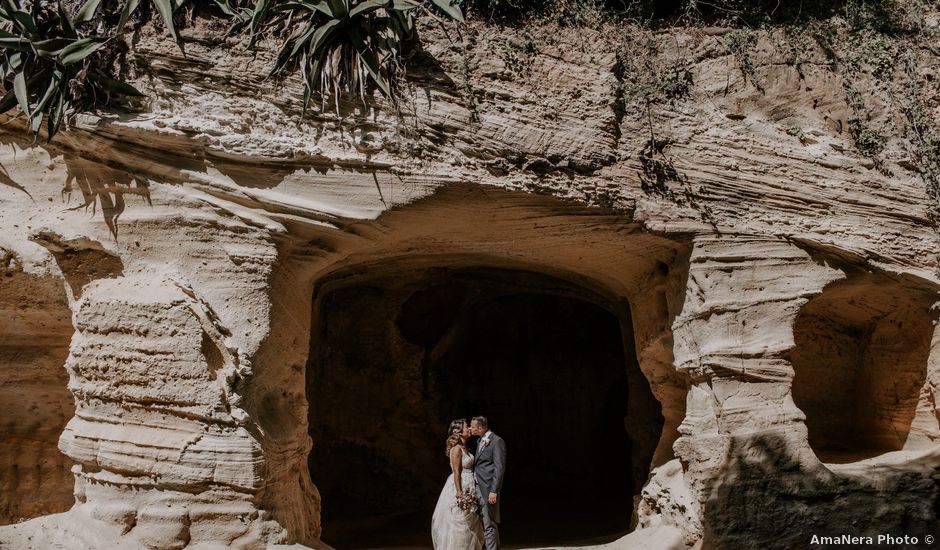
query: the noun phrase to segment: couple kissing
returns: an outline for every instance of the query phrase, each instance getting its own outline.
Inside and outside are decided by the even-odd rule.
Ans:
[[[506,445],[502,438],[490,431],[488,419],[477,415],[469,423],[461,418],[450,423],[445,449],[452,472],[445,483],[432,516],[432,541],[434,550],[499,550],[500,492],[504,478],[506,459]],[[469,448],[468,442],[472,436],[478,438],[473,449]]]

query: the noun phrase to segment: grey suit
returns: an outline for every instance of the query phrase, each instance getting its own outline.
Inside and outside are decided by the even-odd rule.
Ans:
[[[474,470],[474,474],[481,504],[486,550],[499,550],[498,524],[500,520],[499,504],[502,499],[500,493],[504,477],[506,458],[506,446],[504,440],[495,434],[490,433],[488,444],[483,444],[482,439],[478,442]],[[496,505],[488,505],[488,496],[491,492],[499,495]]]

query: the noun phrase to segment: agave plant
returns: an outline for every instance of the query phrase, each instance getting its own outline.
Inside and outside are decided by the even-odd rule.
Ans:
[[[177,11],[189,2],[188,0],[152,0],[152,4],[160,16],[168,32],[182,51],[183,45],[174,18]],[[114,32],[115,36],[121,33],[125,24],[129,18],[139,7],[141,0],[126,0],[121,11],[120,20]],[[217,6],[225,16],[233,16],[237,15],[235,8],[230,4],[230,0],[212,0],[213,4]],[[88,4],[96,6],[101,3],[101,0],[87,0]]]
[[[422,14],[438,13],[448,18],[462,22],[463,15],[455,0],[365,0],[355,3],[348,0],[257,0],[249,18],[245,11],[238,15],[232,29],[238,29],[239,24],[249,25],[253,43],[265,29],[273,27],[294,27],[294,31],[280,50],[271,75],[281,75],[299,65],[305,86],[304,112],[314,95],[335,97],[338,112],[340,92],[345,91],[366,103],[368,81],[373,82],[383,95],[394,100],[392,90],[401,54],[416,39],[415,18]]]
[[[365,102],[370,81],[387,97],[394,99],[392,91],[401,54],[416,41],[415,18],[421,15],[441,16],[463,22],[463,14],[456,0],[256,0],[252,9],[243,7],[245,0],[211,0],[233,23],[229,30],[233,35],[248,27],[252,43],[263,34],[285,28],[293,31],[278,55],[270,74],[279,76],[299,66],[305,84],[304,111],[314,95],[335,96],[338,111],[340,91],[345,91]],[[38,137],[44,120],[49,141],[57,133],[68,113],[86,110],[108,103],[114,95],[142,96],[136,88],[114,77],[96,53],[123,32],[124,27],[141,4],[141,0],[87,0],[72,14],[60,0],[0,0],[0,71],[5,93],[0,100],[0,113],[16,108],[27,117],[32,132]],[[186,0],[149,0],[182,50],[182,45],[173,16]]]
[[[34,1],[27,11],[18,0],[3,0],[0,4],[0,46],[4,50],[0,62],[6,93],[0,101],[0,109],[4,112],[16,107],[29,118],[32,131],[37,135],[44,119],[48,117],[47,131],[50,136],[55,134],[65,113],[77,99],[71,84],[83,67],[81,62],[107,42],[101,37],[79,37],[74,24],[83,22],[84,12],[80,11],[73,16],[69,15],[60,3],[54,11]],[[114,87],[112,80],[97,74],[88,74],[84,79],[90,87]]]
[[[56,3],[39,1],[0,0],[0,71],[5,93],[0,100],[0,113],[16,108],[27,117],[32,132],[37,138],[45,120],[48,141],[56,134],[68,112],[86,110],[109,102],[114,95],[142,96],[136,88],[105,73],[105,69],[91,62],[94,53],[108,44],[112,37],[120,34],[130,17],[139,6],[140,0],[127,0],[121,8],[118,24],[105,36],[95,34],[99,27],[95,22],[103,9],[102,0],[88,0],[72,15],[60,0]],[[171,36],[179,40],[173,21],[173,0],[152,0],[166,23]],[[81,30],[91,27],[87,33]]]

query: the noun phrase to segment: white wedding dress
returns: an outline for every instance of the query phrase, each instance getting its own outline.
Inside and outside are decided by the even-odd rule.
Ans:
[[[457,507],[456,492],[452,473],[446,480],[432,517],[432,541],[434,550],[481,550],[484,546],[484,537],[481,517],[476,513],[466,512]],[[473,471],[475,457],[464,450],[461,462],[461,486],[462,490],[477,494],[476,486]]]

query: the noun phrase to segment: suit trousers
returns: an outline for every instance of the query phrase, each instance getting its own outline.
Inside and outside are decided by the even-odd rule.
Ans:
[[[500,550],[498,527],[499,510],[498,509],[499,503],[496,504],[495,509],[488,504],[488,497],[489,491],[477,484],[477,491],[481,506],[483,528],[484,532],[485,546],[486,550]]]

